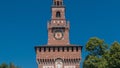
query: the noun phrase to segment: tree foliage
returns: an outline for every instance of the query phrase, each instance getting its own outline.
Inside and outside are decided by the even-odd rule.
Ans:
[[[89,53],[90,55],[99,56],[100,56],[104,54],[107,48],[107,44],[104,44],[106,43],[102,40],[98,38],[92,38],[87,42],[86,46],[86,50],[90,52]]]
[[[1,68],[8,68],[8,65],[5,63],[4,63],[0,65]]]
[[[88,54],[83,64],[83,68],[120,68],[120,44],[118,42],[114,42],[108,50],[108,45],[102,40],[98,38],[94,37],[95,38],[90,38],[86,45],[86,50],[88,53]]]
[[[20,68],[16,66],[12,63],[9,64],[3,63],[0,65],[0,68]]]
[[[107,45],[104,41],[98,38],[92,38],[87,42],[86,47],[86,51],[88,51],[88,55],[85,60],[84,63],[83,67],[86,68],[106,68],[107,64],[107,63],[106,59],[101,56],[103,55],[108,51],[106,51],[108,46]]]
[[[114,42],[111,47],[110,49],[109,60],[109,65],[110,67],[108,68],[120,68],[120,44],[118,42]]]

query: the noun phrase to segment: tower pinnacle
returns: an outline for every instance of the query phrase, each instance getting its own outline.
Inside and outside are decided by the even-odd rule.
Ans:
[[[53,5],[56,6],[63,6],[63,0],[53,0]]]

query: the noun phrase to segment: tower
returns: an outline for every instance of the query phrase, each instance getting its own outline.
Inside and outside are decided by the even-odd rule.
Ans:
[[[53,0],[52,10],[52,14],[51,19],[48,23],[48,45],[69,45],[69,23],[70,22],[66,21],[65,16],[65,8],[63,2],[63,0]]]
[[[52,11],[51,19],[52,20],[48,21],[48,26],[47,24],[48,28],[47,27],[48,31],[48,43],[46,45],[36,46],[35,47],[36,55],[36,59],[38,66],[38,68],[80,68],[81,53],[82,47],[82,46],[70,44],[69,37],[69,32],[70,28],[69,21],[66,20],[65,13],[65,7],[63,1],[64,0],[53,0],[53,4],[51,9]]]

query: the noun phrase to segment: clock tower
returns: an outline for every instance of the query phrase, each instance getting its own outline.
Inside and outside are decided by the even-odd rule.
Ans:
[[[66,20],[65,13],[65,7],[63,1],[64,0],[53,0],[53,3],[51,8],[52,12],[51,18],[48,22],[47,25],[48,29],[47,27],[48,33],[48,43],[46,45],[36,46],[35,47],[36,55],[36,59],[38,66],[38,68],[80,68],[81,53],[82,47],[83,46],[70,44],[69,37],[69,32],[70,28],[69,21]]]
[[[62,45],[60,46],[65,45],[69,45],[69,23],[70,22],[66,21],[65,14],[65,7],[63,3],[63,0],[53,0],[53,4],[51,10],[52,8],[52,14],[51,19],[48,23],[48,45]]]

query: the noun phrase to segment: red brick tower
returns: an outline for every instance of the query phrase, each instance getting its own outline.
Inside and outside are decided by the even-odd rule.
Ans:
[[[77,45],[74,45],[70,44],[69,39],[69,29],[70,31],[69,23],[70,22],[66,21],[65,14],[65,8],[63,4],[63,0],[53,0],[52,10],[52,14],[51,19],[48,23],[48,43],[47,45],[39,46],[35,46],[36,56],[36,60],[38,64],[38,68],[80,68],[81,52],[82,47]]]

